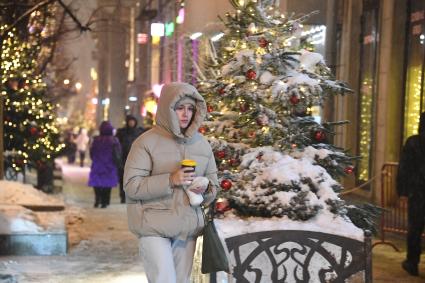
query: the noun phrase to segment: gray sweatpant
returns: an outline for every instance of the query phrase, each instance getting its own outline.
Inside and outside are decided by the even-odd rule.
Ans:
[[[174,239],[158,237],[141,237],[139,240],[139,250],[144,266],[147,278],[149,283],[189,283],[193,260],[196,242],[196,239],[190,238],[186,241]]]

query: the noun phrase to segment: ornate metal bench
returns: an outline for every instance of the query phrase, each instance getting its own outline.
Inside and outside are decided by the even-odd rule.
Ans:
[[[253,233],[235,236],[225,239],[233,269],[233,278],[229,282],[244,283],[265,282],[269,283],[274,282],[372,282],[371,237],[370,231],[365,233],[363,242],[350,238],[318,232],[294,230],[278,230]],[[216,276],[214,273],[210,278],[210,282],[216,282]]]

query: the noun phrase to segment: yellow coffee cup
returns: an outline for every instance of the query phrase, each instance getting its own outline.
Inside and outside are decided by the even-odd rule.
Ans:
[[[185,159],[181,161],[181,167],[184,168],[191,168],[191,170],[184,170],[187,171],[195,171],[196,166],[197,164],[195,160]]]

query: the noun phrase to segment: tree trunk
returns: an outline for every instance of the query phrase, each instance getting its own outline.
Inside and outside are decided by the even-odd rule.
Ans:
[[[54,177],[53,179],[54,161],[47,163],[37,167],[37,189],[47,193],[52,193],[53,191],[53,183]]]

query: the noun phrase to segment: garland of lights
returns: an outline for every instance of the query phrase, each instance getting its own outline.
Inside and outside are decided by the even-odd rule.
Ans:
[[[407,88],[408,92],[406,96],[405,112],[405,129],[404,138],[406,139],[410,136],[418,133],[418,123],[420,115],[421,107],[421,88],[422,72],[420,66],[410,67],[408,76],[409,78]]]
[[[372,92],[372,84],[370,79],[365,78],[362,84],[361,89],[360,106],[361,104],[360,113],[360,132],[359,149],[359,153],[362,158],[359,163],[359,179],[366,182],[369,178],[369,171],[370,149],[371,144],[372,140],[371,138],[372,116],[372,105],[373,101]]]

